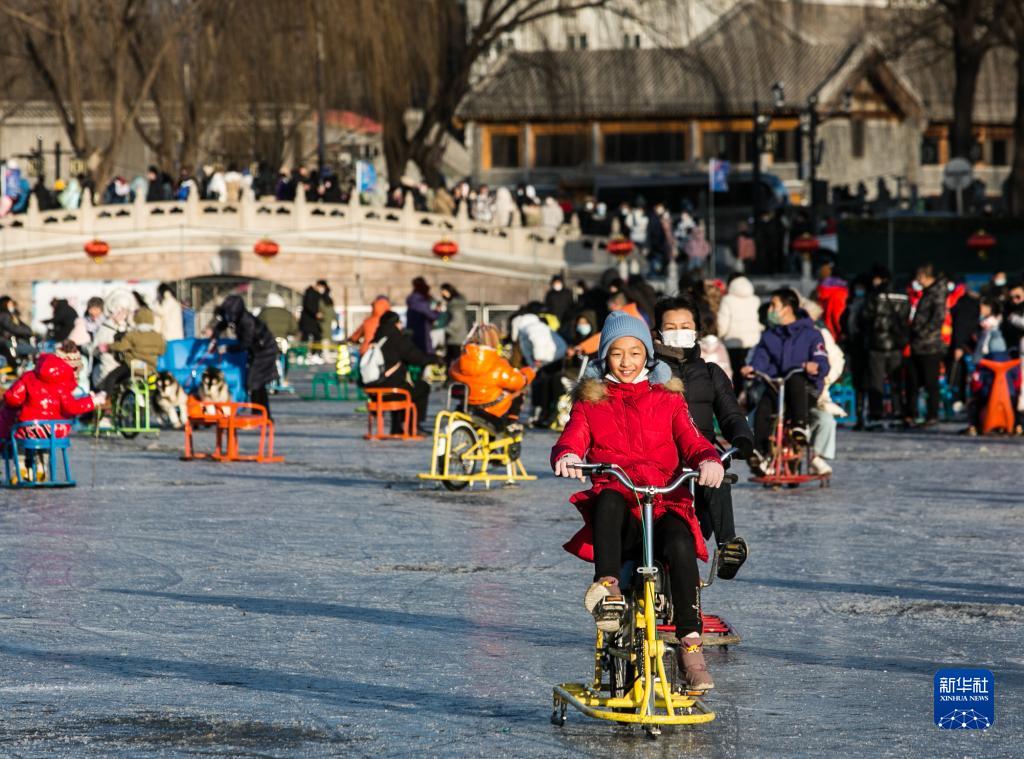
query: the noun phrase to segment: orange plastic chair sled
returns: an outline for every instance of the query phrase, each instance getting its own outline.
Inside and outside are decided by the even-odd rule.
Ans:
[[[283,457],[274,455],[274,424],[268,417],[266,408],[260,404],[231,402],[225,403],[202,402],[189,398],[189,412],[185,427],[185,448],[183,459],[190,460],[210,458],[219,461],[250,461],[260,463],[276,463],[285,461]],[[195,452],[193,440],[194,429],[216,428],[216,443],[214,451],[209,454]],[[240,452],[239,431],[259,431],[259,440],[257,452],[250,454]]]
[[[421,438],[417,431],[418,420],[416,408],[412,401],[411,394],[408,390],[401,388],[384,388],[364,387],[363,389],[367,396],[368,431],[364,438],[373,440],[394,439],[416,440]],[[397,434],[385,432],[385,412],[404,412],[404,423],[402,432]],[[388,396],[392,397],[388,400],[384,400]]]
[[[1011,371],[1021,366],[1021,362],[1017,360],[1005,361],[995,361],[988,359],[982,359],[977,366],[992,371],[994,376],[989,398],[980,415],[980,433],[987,434],[1000,430],[1009,433],[1013,433],[1015,426],[1015,414],[1007,375]]]

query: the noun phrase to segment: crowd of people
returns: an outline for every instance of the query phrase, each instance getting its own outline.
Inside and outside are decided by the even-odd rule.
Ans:
[[[978,435],[995,385],[995,365],[1004,364],[1013,419],[1003,432],[1024,435],[1024,397],[1021,393],[1021,352],[1024,347],[1024,282],[997,271],[978,292],[924,263],[904,288],[880,265],[848,282],[825,260],[819,268],[817,285],[806,298],[790,286],[759,296],[750,278],[736,272],[723,282],[684,271],[676,294],[661,296],[641,274],[623,279],[611,268],[593,285],[555,275],[543,299],[526,303],[503,324],[471,323],[467,298],[449,281],[434,290],[423,276],[412,279],[402,318],[389,297],[376,296],[366,319],[342,340],[356,356],[364,386],[408,390],[422,433],[428,423],[430,388],[422,369],[444,367],[448,381],[465,385],[467,409],[485,426],[517,437],[527,425],[562,430],[550,458],[556,475],[585,479],[579,465],[586,460],[620,464],[638,483],[666,482],[683,464],[700,472],[695,493],[667,496],[657,506],[656,552],[669,567],[680,670],[694,691],[715,687],[702,652],[698,559],[707,559],[706,541],[713,540],[719,551],[718,577],[733,579],[749,555],[746,541],[739,536],[719,451],[728,445],[761,477],[772,475],[771,430],[781,389],[785,392],[785,421],[793,440],[810,448],[810,473],[827,477],[837,456],[837,418],[853,416],[855,431],[934,427],[943,415],[963,414],[966,435]],[[183,337],[182,309],[172,286],[164,284],[151,305],[138,292],[120,291],[89,300],[81,316],[66,300],[54,299],[47,329],[54,351],[35,358],[32,333],[12,298],[0,297],[1,363],[14,370],[31,365],[4,394],[0,435],[17,423],[64,419],[102,407],[137,363],[152,374],[168,342]],[[249,399],[270,409],[269,387],[280,379],[279,358],[293,342],[308,344],[313,359],[331,355],[337,313],[328,282],[319,280],[306,289],[296,314],[273,292],[256,314],[235,294],[221,302],[207,334],[211,351],[229,330],[237,342],[219,349],[245,352]],[[600,629],[614,633],[623,620],[618,568],[640,539],[635,498],[610,478],[597,476],[589,489],[572,496],[585,524],[564,548],[595,563],[584,601]],[[396,434],[408,425],[402,411],[390,420]],[[837,404],[832,395],[848,385],[850,402]]]
[[[657,344],[668,364],[694,354],[714,369],[714,384],[728,383],[753,426],[751,466],[764,474],[775,392],[760,382],[759,376],[780,376],[800,368],[787,383],[787,412],[795,435],[813,446],[812,472],[828,475],[835,457],[836,418],[850,416],[855,430],[932,427],[943,414],[963,414],[966,434],[975,434],[992,385],[991,373],[980,360],[1017,360],[1024,321],[1024,286],[998,274],[977,294],[963,283],[953,284],[929,265],[921,266],[904,292],[895,290],[891,274],[879,266],[848,284],[826,263],[820,268],[818,285],[808,298],[789,288],[780,288],[761,298],[748,277],[734,273],[727,281],[703,279],[694,272],[682,275],[680,294],[688,317],[682,326],[670,323],[671,341]],[[543,301],[528,302],[512,315],[501,337],[511,351],[512,368],[528,370],[531,406],[521,422],[542,428],[557,426],[564,413],[566,390],[596,353],[607,314],[621,311],[659,329],[658,295],[641,274],[623,280],[611,269],[592,286],[555,276]],[[463,352],[469,329],[465,298],[448,282],[435,297],[424,278],[416,278],[405,304],[410,345],[419,353],[410,366],[430,362],[451,366]],[[392,306],[383,296],[373,302],[373,315],[350,336],[364,350],[374,340],[372,328]],[[423,405],[427,390],[422,379],[402,383]],[[1008,379],[1014,405],[1019,405],[1019,371],[1012,371]],[[832,401],[830,389],[837,385],[843,404]],[[488,331],[480,344],[493,345],[495,336]],[[1021,432],[1019,416],[1012,431]],[[407,376],[400,367],[394,375]]]

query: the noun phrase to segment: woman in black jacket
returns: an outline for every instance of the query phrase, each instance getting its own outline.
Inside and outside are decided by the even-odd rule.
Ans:
[[[6,360],[8,366],[16,372],[19,357],[32,355],[32,348],[28,341],[34,336],[31,327],[21,322],[16,303],[13,299],[5,295],[0,298],[0,356]]]
[[[235,352],[244,350],[248,352],[247,373],[247,387],[251,402],[265,407],[270,417],[269,395],[266,387],[278,378],[277,360],[279,351],[275,338],[263,322],[247,310],[241,297],[237,295],[231,295],[226,298],[215,313],[217,320],[213,328],[212,340],[215,341],[229,326],[233,326],[238,343]]]
[[[372,342],[376,343],[387,338],[381,347],[384,363],[380,379],[372,383],[367,383],[367,387],[401,388],[409,391],[417,411],[417,426],[420,433],[424,434],[430,388],[424,380],[411,381],[408,372],[410,366],[425,366],[430,363],[438,363],[438,359],[429,356],[418,348],[400,326],[398,313],[387,311],[382,315]],[[391,434],[401,434],[405,419],[396,411],[391,418]]]
[[[699,431],[712,443],[716,442],[715,424],[716,420],[723,437],[739,450],[742,458],[747,459],[753,451],[753,433],[737,401],[732,382],[718,365],[706,362],[701,358],[698,340],[700,325],[699,307],[691,300],[679,296],[659,300],[655,307],[656,326],[654,344],[657,357],[669,366],[674,377],[681,379],[690,414]],[[719,489],[697,487],[696,511],[706,540],[713,532],[719,549],[720,563],[717,577],[731,580],[747,557],[746,541],[736,535],[729,484],[723,484]]]

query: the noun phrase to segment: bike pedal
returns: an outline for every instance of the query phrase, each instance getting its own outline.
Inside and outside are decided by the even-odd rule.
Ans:
[[[601,613],[609,613],[620,614],[625,612],[627,608],[627,603],[624,595],[609,595],[602,600],[600,606]]]

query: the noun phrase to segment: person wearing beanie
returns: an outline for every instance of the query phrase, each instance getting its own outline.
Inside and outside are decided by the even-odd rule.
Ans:
[[[636,484],[665,486],[683,466],[699,470],[699,486],[717,489],[722,483],[725,471],[715,448],[694,425],[678,378],[663,384],[652,383],[651,372],[657,367],[651,332],[644,321],[622,312],[614,312],[604,321],[597,362],[601,378],[584,379],[577,388],[571,415],[550,456],[556,476],[585,478],[575,466],[585,459],[593,463],[618,464]],[[623,559],[642,543],[640,507],[635,496],[610,475],[596,475],[590,488],[569,498],[583,516],[584,526],[563,548],[578,557],[595,563],[594,580],[584,595],[584,605],[604,632],[616,632],[622,623],[621,602],[605,604],[607,599],[621,596],[618,581]],[[714,687],[701,650],[700,579],[697,560],[707,561],[708,553],[689,492],[681,488],[660,498],[654,505],[656,558],[668,565],[676,632],[680,640],[679,663],[690,689],[705,690]]]
[[[121,337],[108,345],[100,345],[100,351],[120,356],[120,365],[108,374],[99,388],[111,396],[115,387],[131,375],[131,365],[133,361],[143,362],[146,373],[155,373],[159,357],[166,351],[166,342],[162,335],[155,329],[155,316],[149,308],[138,308],[134,315],[134,325]]]

